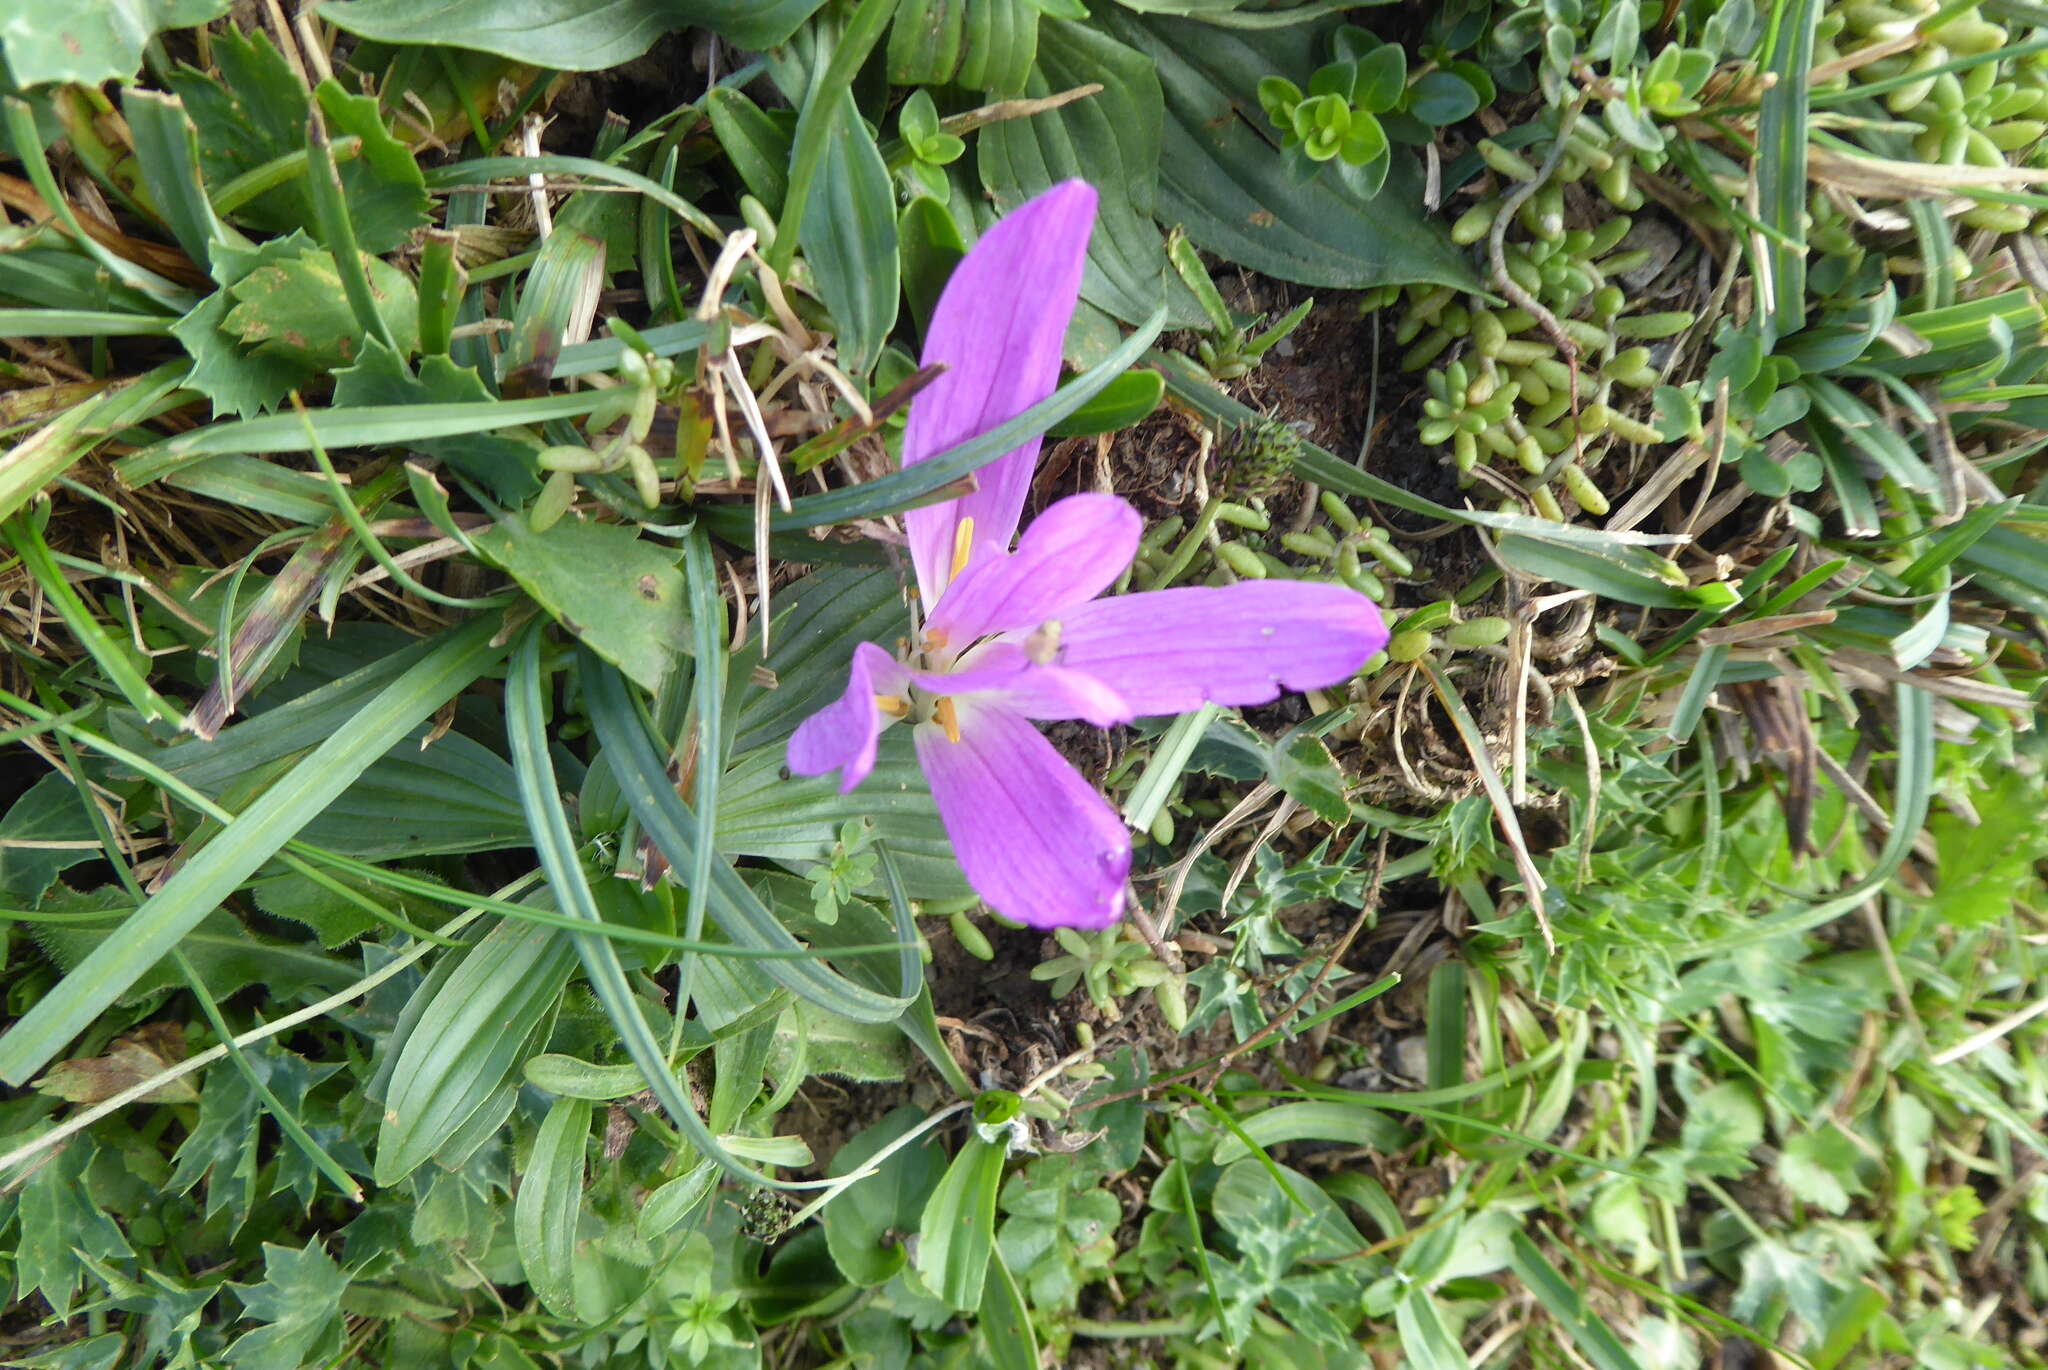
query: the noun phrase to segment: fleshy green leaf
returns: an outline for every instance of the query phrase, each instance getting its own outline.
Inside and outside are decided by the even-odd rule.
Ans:
[[[871,368],[896,320],[900,295],[894,200],[888,170],[873,136],[861,118],[850,91],[841,90],[822,105],[815,101],[805,109],[804,119],[830,120],[825,152],[805,206],[799,236],[804,255],[813,272],[820,293],[839,331],[841,364],[853,375],[863,375]],[[807,130],[801,122],[796,135],[801,142]]]

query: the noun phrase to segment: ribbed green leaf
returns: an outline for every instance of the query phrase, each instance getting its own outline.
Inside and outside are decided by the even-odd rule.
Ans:
[[[871,369],[897,319],[900,291],[894,200],[888,168],[849,91],[840,90],[822,104],[807,107],[797,135],[801,142],[812,119],[827,121],[826,150],[801,221],[799,239],[820,294],[837,328],[839,363],[850,375],[863,376]]]
[[[1136,324],[1165,302],[1171,327],[1201,324],[1203,316],[1192,294],[1168,271],[1163,239],[1153,218],[1158,180],[1163,101],[1155,64],[1142,54],[1091,27],[1063,20],[1042,20],[1039,62],[1025,91],[1038,99],[1088,83],[1102,83],[1103,91],[1026,119],[1004,121],[984,129],[979,136],[977,168],[998,209],[1006,212],[1061,180],[1079,176],[1097,188],[1099,198],[1096,227],[1090,241],[1081,297],[1126,324]]]
[[[387,43],[468,48],[562,71],[594,71],[626,63],[646,52],[665,32],[698,25],[715,31],[741,48],[760,49],[784,42],[820,4],[822,0],[443,0],[427,5],[414,0],[343,0],[322,7],[322,16],[349,33]]]
[[[557,1098],[543,1122],[516,1197],[513,1215],[514,1236],[529,1284],[540,1302],[559,1317],[575,1318],[574,1271],[592,1105],[584,1099]]]
[[[1244,1118],[1240,1132],[1221,1137],[1216,1144],[1214,1159],[1217,1165],[1226,1165],[1251,1155],[1253,1144],[1263,1149],[1295,1141],[1312,1140],[1371,1148],[1384,1153],[1395,1153],[1413,1141],[1410,1135],[1380,1112],[1350,1102],[1310,1101],[1272,1106]]]
[[[159,479],[174,470],[208,456],[226,453],[307,452],[316,438],[328,450],[414,444],[423,439],[476,433],[586,415],[600,402],[601,391],[593,390],[526,400],[314,409],[303,421],[299,414],[279,414],[208,425],[158,442],[115,464],[123,482],[134,487]]]
[[[557,930],[506,919],[464,956],[444,983],[437,985],[399,1055],[378,1136],[373,1175],[378,1186],[395,1184],[434,1156],[514,1077],[524,1046],[565,986],[576,959],[568,937]]]
[[[914,1267],[927,1286],[944,1302],[959,1311],[971,1313],[982,1304],[987,1265],[994,1248],[994,1217],[1006,1151],[1005,1146],[985,1140],[971,1130],[923,1210]]]

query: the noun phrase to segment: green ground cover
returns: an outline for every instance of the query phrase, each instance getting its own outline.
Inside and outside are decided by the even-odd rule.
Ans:
[[[1247,1367],[2034,1367],[2048,1362],[2047,788],[2037,717],[2048,634],[2048,10],[2026,0],[1451,0],[1432,6],[1196,0],[354,0],[11,0],[0,21],[0,1366],[299,1367]],[[905,633],[901,514],[967,492],[1006,450],[1042,433],[1031,511],[1079,491],[1125,496],[1147,529],[1116,593],[1282,581],[1341,586],[1378,604],[1392,639],[1350,679],[1274,702],[1046,734],[1136,835],[1129,915],[1104,931],[1018,927],[968,886],[903,728],[860,790],[789,772],[791,732],[844,688],[850,648]],[[1075,177],[1100,199],[1058,390],[917,465],[897,470],[924,335],[955,263],[1009,211]]]

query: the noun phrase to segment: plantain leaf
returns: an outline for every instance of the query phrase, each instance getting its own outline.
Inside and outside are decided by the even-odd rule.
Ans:
[[[954,1309],[971,1313],[980,1306],[989,1258],[994,1248],[994,1217],[1006,1151],[1004,1145],[986,1140],[976,1131],[970,1131],[924,1208],[919,1225],[919,1242],[914,1260],[915,1270],[934,1294]]]
[[[426,982],[420,993],[432,995],[399,1054],[378,1137],[373,1177],[379,1186],[393,1185],[431,1158],[512,1079],[524,1046],[565,985],[577,958],[568,936],[556,929],[512,919],[500,923],[464,956],[444,983]]]
[[[866,1288],[884,1284],[906,1263],[904,1236],[918,1223],[945,1169],[945,1158],[934,1137],[928,1135],[883,1159],[874,1174],[856,1182],[824,1210],[820,1218],[833,1259],[847,1279]],[[864,1169],[880,1151],[922,1121],[920,1110],[900,1105],[842,1146],[831,1161],[830,1173],[837,1177]]]
[[[543,1305],[562,1318],[575,1318],[574,1270],[592,1106],[589,1100],[564,1097],[556,1099],[543,1122],[516,1197],[513,1215],[514,1237],[529,1284]]]
[[[796,136],[801,145],[809,119],[829,120],[825,151],[803,213],[798,240],[838,331],[841,363],[854,376],[864,375],[872,366],[897,318],[900,290],[894,202],[889,173],[872,133],[860,116],[850,90],[839,90],[807,106]]]
[[[805,578],[781,596],[771,655],[763,663],[757,642],[736,656],[732,667],[735,752],[724,779],[717,826],[718,847],[727,854],[759,856],[797,867],[826,859],[847,819],[870,818],[874,837],[889,847],[913,899],[959,898],[971,892],[960,873],[905,729],[889,729],[879,741],[876,769],[858,790],[842,796],[835,777],[792,777],[784,775],[786,739],[801,720],[843,691],[850,651],[860,641],[891,642],[907,623],[895,574],[828,568]],[[773,689],[756,683],[755,668],[764,665],[774,676]]]
[[[1099,203],[1082,286],[1082,298],[1125,324],[1138,324],[1164,301],[1170,327],[1199,325],[1204,318],[1194,297],[1167,268],[1163,239],[1154,221],[1164,103],[1154,64],[1138,51],[1089,27],[1059,19],[1043,22],[1039,62],[1025,90],[1029,96],[1042,97],[1090,83],[1101,83],[1103,91],[1026,119],[1006,120],[981,131],[977,169],[998,210],[1007,212],[1060,180],[1081,177],[1097,188]]]
[[[1258,79],[1274,72],[1314,70],[1312,26],[1254,34],[1227,32],[1182,19],[1133,15],[1112,5],[1095,9],[1093,23],[1156,64],[1164,98],[1158,217],[1164,223],[1179,223],[1201,248],[1272,277],[1314,286],[1358,289],[1384,283],[1438,282],[1477,290],[1478,277],[1442,227],[1422,215],[1417,177],[1407,158],[1397,158],[1382,192],[1368,200],[1356,197],[1325,175],[1297,183],[1286,170],[1278,148],[1261,133],[1265,120],[1255,97]]]
[[[561,71],[593,71],[623,64],[644,54],[666,31],[693,26],[711,29],[741,48],[760,49],[783,43],[819,7],[823,0],[345,0],[322,6],[320,17],[357,36],[397,44],[437,44],[483,51]]]

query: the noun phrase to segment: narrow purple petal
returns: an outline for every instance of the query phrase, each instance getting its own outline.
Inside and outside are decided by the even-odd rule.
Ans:
[[[943,633],[958,647],[986,634],[1033,629],[1070,607],[1090,601],[1111,586],[1133,559],[1144,527],[1136,510],[1120,497],[1104,494],[1078,494],[1058,501],[1041,513],[1025,530],[1014,553],[977,553],[961,576],[951,583],[925,623],[928,629]]]
[[[1136,716],[1129,704],[1113,689],[1091,673],[1034,661],[1023,644],[999,641],[975,652],[962,671],[918,673],[911,678],[922,689],[936,695],[985,697],[1026,718],[1049,720],[1081,719],[1101,728],[1127,722]]]
[[[1388,631],[1376,606],[1364,596],[1343,586],[1285,581],[1250,581],[1227,587],[1191,587],[1098,600],[1064,612],[1058,662],[1069,669],[1094,674],[1122,696],[1140,716],[1186,713],[1205,702],[1243,706],[1269,702],[1285,690],[1319,689],[1345,681],[1388,641]]]
[[[983,236],[956,267],[937,304],[925,342],[923,364],[943,363],[948,369],[912,403],[903,440],[902,463],[907,467],[1004,423],[1052,393],[1059,376],[1063,339],[1076,304],[1098,197],[1088,183],[1074,179],[1055,186],[1007,214]],[[974,519],[973,544],[977,551],[1006,550],[1015,531],[1041,443],[1035,438],[977,471],[978,490],[960,499],[911,511],[904,517],[924,605],[935,606],[950,578],[956,525],[963,516]]]
[[[841,770],[840,793],[851,792],[873,769],[883,717],[876,704],[877,695],[898,695],[906,688],[910,673],[883,649],[871,643],[859,643],[851,656],[848,686],[840,699],[811,715],[791,734],[786,755],[791,772],[811,777]]]
[[[958,860],[971,885],[999,914],[1034,927],[1102,928],[1121,916],[1131,853],[1129,835],[1111,807],[1026,719],[986,700],[958,699],[960,740],[953,743],[936,724],[920,725],[914,733],[918,754]]]

